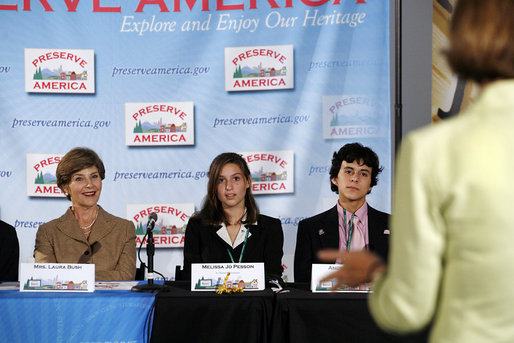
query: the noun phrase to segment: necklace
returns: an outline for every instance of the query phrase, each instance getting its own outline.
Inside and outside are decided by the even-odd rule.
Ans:
[[[244,217],[246,216],[246,211],[247,213],[246,208],[243,214],[237,221],[232,223],[232,222],[227,221],[227,224],[230,225],[241,225]]]
[[[97,209],[96,215],[95,217],[91,223],[90,225],[83,227],[81,225],[80,229],[85,230],[87,230],[91,228],[94,224],[98,216],[98,207]],[[92,230],[88,230],[90,231],[85,231],[88,233]]]

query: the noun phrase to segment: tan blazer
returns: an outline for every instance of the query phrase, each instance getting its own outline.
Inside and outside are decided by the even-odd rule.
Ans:
[[[135,279],[136,263],[136,256],[135,229],[132,222],[112,215],[99,207],[99,213],[88,240],[84,236],[70,208],[64,215],[40,226],[37,233],[34,253],[35,263],[95,263],[95,274],[96,280],[131,280]]]

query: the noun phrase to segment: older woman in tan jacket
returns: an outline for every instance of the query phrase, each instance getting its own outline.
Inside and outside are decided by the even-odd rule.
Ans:
[[[36,263],[89,263],[95,264],[95,274],[96,280],[131,280],[135,278],[136,262],[135,229],[132,222],[109,214],[97,204],[101,193],[102,181],[105,177],[105,171],[103,163],[97,154],[92,150],[85,148],[74,148],[63,157],[56,170],[57,184],[72,204],[64,215],[40,226],[37,233],[34,254]]]

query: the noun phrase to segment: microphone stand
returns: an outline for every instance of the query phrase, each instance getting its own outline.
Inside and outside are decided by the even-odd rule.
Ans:
[[[142,284],[134,286],[130,289],[134,292],[153,292],[161,290],[166,286],[159,284],[154,284],[154,271],[153,266],[155,250],[154,240],[153,233],[154,221],[147,229],[147,235],[148,235],[146,251],[147,251],[148,275],[148,284]]]

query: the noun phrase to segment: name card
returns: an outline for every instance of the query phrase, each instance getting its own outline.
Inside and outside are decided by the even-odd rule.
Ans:
[[[229,289],[235,287],[241,288],[245,291],[265,290],[265,284],[264,263],[204,263],[202,264],[192,264],[191,281],[191,291],[215,291],[225,283],[225,288]]]
[[[314,292],[346,292],[367,293],[371,292],[371,284],[369,283],[363,284],[356,287],[351,287],[344,285],[336,289],[332,289],[337,283],[335,279],[330,280],[322,282],[320,280],[326,276],[340,269],[343,266],[340,264],[312,264],[311,291]]]
[[[76,264],[54,263],[21,263],[20,274],[20,291],[37,292],[45,291],[56,292],[93,292],[95,289],[95,264]]]

